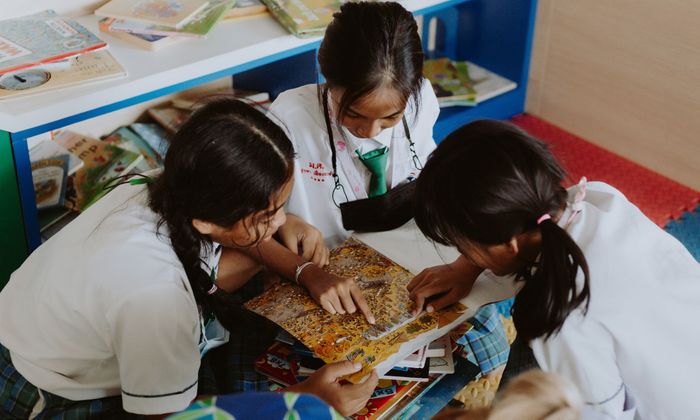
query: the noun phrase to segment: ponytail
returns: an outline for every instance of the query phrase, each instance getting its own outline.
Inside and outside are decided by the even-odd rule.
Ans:
[[[519,278],[525,281],[515,300],[511,310],[518,335],[528,342],[535,338],[543,336],[547,338],[561,329],[566,317],[575,309],[584,303],[584,313],[587,309],[590,295],[588,266],[582,251],[565,230],[560,227],[553,221],[549,219],[539,224],[541,235],[541,253],[534,273],[526,272],[520,273]],[[583,286],[580,291],[576,281],[579,269],[583,272],[584,278]]]
[[[566,174],[544,144],[511,124],[490,120],[481,120],[467,124],[449,135],[434,151],[417,180],[414,211],[417,225],[426,236],[441,244],[455,246],[468,242],[483,246],[505,244],[518,235],[539,229],[541,233],[541,250],[538,262],[515,273],[516,279],[525,283],[515,299],[512,311],[515,327],[519,335],[528,340],[543,336],[548,337],[560,330],[567,316],[582,304],[587,311],[590,294],[588,265],[582,251],[569,235],[549,215],[556,215],[566,208],[567,192],[561,185]],[[583,273],[583,284],[579,285],[576,278],[580,269]]]

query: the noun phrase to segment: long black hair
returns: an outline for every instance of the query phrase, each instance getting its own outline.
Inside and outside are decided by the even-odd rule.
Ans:
[[[336,116],[339,121],[354,102],[381,87],[392,87],[406,104],[412,96],[415,104],[414,112],[418,111],[421,87],[423,78],[422,71],[424,56],[416,22],[412,14],[396,2],[362,2],[345,2],[328,27],[318,52],[318,60],[321,72],[326,80],[326,86],[330,88],[338,87],[343,90]]]
[[[184,267],[197,303],[216,314],[221,319],[225,318],[223,311],[227,310],[221,291],[211,294],[206,293],[212,288],[212,279],[202,268],[202,249],[212,251],[212,241],[193,227],[192,220],[199,219],[224,227],[229,227],[257,212],[261,217],[293,172],[293,146],[281,128],[249,105],[231,98],[219,98],[204,105],[194,113],[173,137],[165,158],[163,172],[149,186],[150,208],[161,216],[159,227],[166,224],[173,248]],[[263,232],[256,232],[256,236],[247,246],[254,245],[262,236]]]
[[[544,213],[555,217],[566,205],[567,192],[562,186],[565,173],[544,144],[511,124],[490,120],[481,120],[465,125],[448,136],[434,151],[417,181],[415,215],[418,226],[428,237],[439,243],[454,246],[465,239],[476,244],[491,245],[508,243],[515,235],[536,229],[541,230],[541,254],[535,267],[525,267],[516,277],[525,283],[516,297],[512,310],[515,326],[519,336],[529,340],[542,336],[548,337],[559,330],[568,314],[583,303],[588,307],[589,295],[588,266],[582,251],[565,230],[558,226],[554,220],[544,220],[538,226],[537,221]],[[583,287],[577,287],[576,279],[579,268],[584,274]]]

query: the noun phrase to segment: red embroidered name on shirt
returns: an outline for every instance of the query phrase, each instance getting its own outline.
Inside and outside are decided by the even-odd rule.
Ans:
[[[318,182],[325,182],[325,178],[330,177],[333,175],[332,171],[322,171],[326,168],[322,162],[309,162],[306,168],[301,168],[301,174],[308,175],[311,180]]]

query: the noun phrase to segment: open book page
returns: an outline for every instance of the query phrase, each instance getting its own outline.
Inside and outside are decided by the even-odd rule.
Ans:
[[[351,238],[342,245],[332,251],[328,271],[342,277],[355,279],[376,319],[375,325],[370,325],[360,313],[339,315],[332,315],[316,304],[304,288],[289,282],[280,283],[246,304],[247,308],[277,323],[308,347],[320,358],[327,363],[348,360],[361,362],[364,369],[346,379],[356,382],[368,374],[376,365],[390,357],[400,350],[402,343],[410,342],[427,332],[437,331],[443,325],[450,324],[467,310],[461,303],[435,313],[424,313],[415,318],[412,314],[413,305],[406,287],[414,275],[362,242]],[[430,341],[421,340],[420,348]]]

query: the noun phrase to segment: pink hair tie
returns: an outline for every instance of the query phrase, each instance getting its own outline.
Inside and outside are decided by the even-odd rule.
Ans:
[[[537,225],[540,225],[543,221],[552,219],[551,218],[551,216],[549,214],[545,213],[537,219]]]

